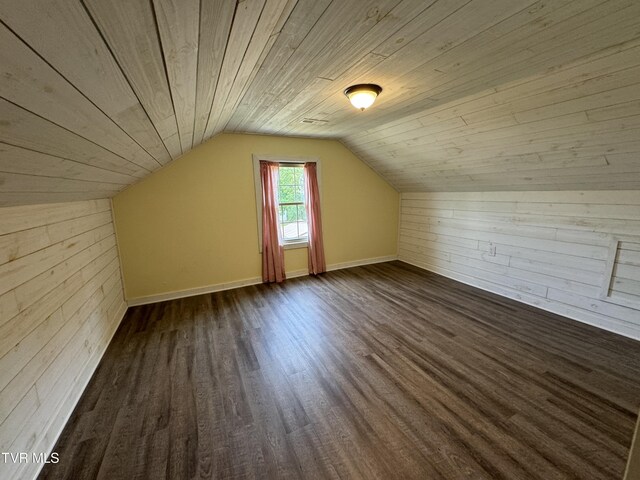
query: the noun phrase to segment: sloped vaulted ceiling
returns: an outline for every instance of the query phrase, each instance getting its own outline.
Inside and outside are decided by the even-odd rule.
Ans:
[[[400,190],[640,189],[640,3],[636,0],[377,0],[0,0],[0,205],[62,201],[111,196],[220,132],[244,132],[338,138]],[[374,106],[364,113],[351,108],[342,92],[348,84],[374,82],[385,89]]]

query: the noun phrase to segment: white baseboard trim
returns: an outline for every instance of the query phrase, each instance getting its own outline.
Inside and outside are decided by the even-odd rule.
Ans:
[[[391,255],[387,256],[377,257],[347,262],[332,264],[327,266],[327,271],[330,271],[353,267],[393,261],[398,259],[398,255]]]
[[[137,306],[178,299],[187,297],[233,289],[262,283],[262,277],[254,277],[241,280],[230,282],[211,285],[161,294],[134,298],[127,301],[129,307]],[[376,257],[347,262],[338,263],[327,265],[327,271],[333,271],[341,269],[354,267],[397,260],[397,255],[389,255],[391,256]],[[306,268],[287,272],[286,273],[287,278],[290,279],[309,275]]]
[[[480,289],[554,314],[620,335],[636,340],[640,340],[640,331],[637,327],[630,325],[628,327],[621,322],[599,315],[597,319],[595,317],[596,314],[592,314],[593,319],[589,319],[572,312],[578,308],[573,306],[570,311],[562,306],[563,304],[542,298],[531,300],[522,292],[518,293],[514,292],[513,296],[506,294],[509,287],[500,287],[496,285],[495,289],[487,285],[474,281],[473,277],[469,277],[444,269],[417,263],[415,261],[399,258],[400,261],[414,266],[426,271],[431,272]]]
[[[300,270],[289,271],[291,272],[286,272],[286,278],[289,279],[306,276],[310,275],[307,269],[298,269]],[[258,283],[262,282],[261,278]]]
[[[257,284],[262,282],[261,277],[250,278],[231,282],[216,284],[177,291],[169,292],[162,294],[145,296],[127,300],[129,307],[144,305],[194,296],[248,286]]]

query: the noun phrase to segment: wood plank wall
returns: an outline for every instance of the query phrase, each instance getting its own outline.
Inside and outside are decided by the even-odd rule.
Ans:
[[[0,452],[49,452],[92,374],[126,310],[110,202],[105,199],[69,203],[13,207],[0,209]],[[42,465],[33,462],[12,464],[0,460],[0,478],[34,478]]]
[[[460,281],[590,324],[640,340],[640,301],[634,301],[640,294],[640,252],[630,248],[640,242],[640,191],[567,191],[563,192],[460,192],[402,193],[399,241],[399,259]],[[603,285],[625,285],[625,296],[603,294]],[[607,265],[611,250],[617,243],[625,248],[619,250],[612,265]]]
[[[618,303],[634,306],[640,305],[640,237],[636,242],[628,241],[627,240],[617,241],[617,247],[609,252],[612,257],[611,262],[612,266],[610,278],[605,278],[605,288],[602,293],[604,296],[612,298]]]

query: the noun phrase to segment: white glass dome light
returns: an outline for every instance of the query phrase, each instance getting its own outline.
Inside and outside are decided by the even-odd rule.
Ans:
[[[363,111],[372,105],[382,90],[380,86],[373,84],[359,84],[348,87],[344,92],[349,99],[353,106]]]

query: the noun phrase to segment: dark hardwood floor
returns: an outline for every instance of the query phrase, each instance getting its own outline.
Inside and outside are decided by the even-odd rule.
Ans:
[[[247,479],[251,478],[356,479],[621,479],[640,402],[640,343],[511,301],[399,262],[392,262],[290,280],[282,285],[261,285],[130,309],[57,444],[60,463],[45,466],[41,479]]]

